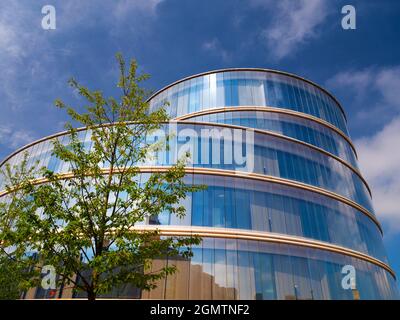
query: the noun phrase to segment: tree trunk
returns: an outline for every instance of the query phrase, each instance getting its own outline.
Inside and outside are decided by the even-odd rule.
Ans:
[[[87,296],[89,301],[90,300],[92,301],[96,300],[96,290],[98,278],[98,274],[96,270],[92,270],[91,278],[91,282],[90,286],[88,286]]]
[[[95,301],[96,299],[96,295],[93,290],[89,290],[87,293],[87,297],[89,301]]]

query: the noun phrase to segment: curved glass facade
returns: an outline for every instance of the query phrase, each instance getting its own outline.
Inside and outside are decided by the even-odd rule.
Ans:
[[[234,112],[230,111],[194,116],[184,120],[190,121],[209,122],[235,125],[263,130],[274,132],[311,144],[324,150],[345,160],[354,167],[358,169],[355,152],[349,142],[336,132],[330,129],[325,126],[314,121],[287,114],[264,111],[243,111],[235,110]]]
[[[320,88],[310,83],[292,76],[274,72],[254,71],[243,71],[226,71],[201,75],[177,83],[152,97],[150,103],[153,109],[157,109],[165,102],[170,102],[169,114],[173,118],[195,112],[220,107],[233,106],[267,106],[294,110],[320,118],[334,125],[348,135],[344,113],[338,104],[333,98]]]
[[[318,187],[337,193],[354,201],[373,213],[371,201],[368,189],[358,174],[339,161],[305,145],[291,142],[282,138],[266,134],[256,133],[254,137],[254,166],[251,170],[256,173],[292,180]],[[213,163],[214,152],[213,154],[212,145],[208,138],[201,135],[202,130],[212,131],[216,126],[196,124],[186,124],[182,123],[177,126],[177,131],[180,138],[187,138],[178,140],[178,144],[185,145],[189,139],[192,143],[192,156],[193,166],[209,168],[244,171],[249,170],[242,165],[232,162],[223,162]],[[64,164],[51,155],[52,151],[52,145],[50,141],[43,141],[25,150],[31,155],[28,164],[32,164],[38,161],[41,166],[45,166],[57,173],[68,171]],[[222,157],[228,148],[235,148],[233,130],[226,128],[229,133],[228,137],[224,137],[224,143],[218,144],[218,153]],[[173,165],[175,160],[163,154],[158,156],[154,164],[159,165]],[[90,145],[90,135],[82,131],[80,136]],[[68,136],[62,136],[58,139],[67,144],[69,140]],[[205,157],[204,153],[204,147],[209,149]]]
[[[345,116],[341,107],[331,95],[317,85],[296,76],[268,70],[233,69],[208,73],[181,80],[161,90],[148,100],[153,110],[168,101],[167,110],[174,121],[163,126],[163,133],[175,128],[177,135],[175,152],[159,152],[153,160],[140,163],[144,172],[140,178],[144,180],[150,170],[162,170],[176,162],[176,150],[189,148],[192,160],[187,166],[186,183],[206,185],[207,189],[189,194],[183,203],[188,211],[182,220],[165,212],[141,224],[182,231],[191,227],[202,228],[210,233],[203,238],[202,244],[194,248],[194,256],[190,259],[155,260],[153,267],[157,268],[167,263],[177,265],[179,272],[158,283],[158,287],[149,293],[135,289],[121,294],[114,290],[108,297],[122,297],[177,299],[357,299],[393,299],[398,297],[395,277],[388,264],[379,224],[375,217],[368,186],[358,170],[356,153],[348,137]],[[3,163],[17,164],[22,160],[24,151],[29,152],[28,165],[36,163],[58,173],[69,172],[68,165],[57,160],[52,154],[52,139],[56,138],[67,146],[70,137],[62,133],[34,143],[7,158]],[[356,269],[356,290],[342,288],[342,269],[347,264]],[[245,240],[237,236],[240,232],[259,233],[287,239],[291,244],[265,238]],[[87,149],[91,148],[91,132],[83,129],[77,134]],[[251,164],[225,160],[237,154],[252,159]],[[221,228],[235,231],[228,235],[216,235]],[[163,138],[156,133],[146,138],[151,142]],[[304,246],[299,239],[316,242],[315,246]],[[338,251],[332,252],[330,245],[336,245]],[[0,201],[6,201],[7,195],[0,195]],[[5,184],[0,180],[0,193]],[[250,146],[247,142],[248,137],[252,138]]]
[[[389,299],[397,296],[397,289],[393,277],[384,270],[370,263],[354,258],[321,250],[304,248],[296,246],[269,243],[260,241],[255,241],[209,238],[204,238],[202,244],[194,249],[194,255],[190,261],[179,259],[165,261],[157,261],[153,267],[155,271],[167,263],[178,267],[180,272],[169,277],[158,286],[154,291],[141,293],[143,298],[158,299],[281,299],[289,300],[302,299],[354,299],[353,292],[349,290],[344,290],[341,286],[341,269],[343,265],[352,265],[356,267],[358,278],[358,288],[361,299]]]
[[[150,224],[218,227],[265,231],[309,238],[335,244],[368,254],[382,261],[387,262],[386,253],[381,238],[381,234],[375,223],[363,213],[350,206],[325,196],[316,196],[313,192],[283,185],[278,185],[274,183],[247,179],[195,174],[186,178],[187,183],[208,186],[206,190],[188,195],[184,202],[188,212],[183,220],[165,213],[150,222]]]

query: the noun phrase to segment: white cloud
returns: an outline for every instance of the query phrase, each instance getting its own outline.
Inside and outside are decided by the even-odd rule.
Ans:
[[[350,70],[338,73],[326,82],[326,86],[331,89],[342,90],[343,94],[349,95],[350,101],[358,111],[355,117],[355,125],[367,128],[371,124],[379,124],[380,130],[367,136],[354,140],[358,153],[361,172],[368,182],[372,190],[372,199],[378,218],[388,226],[389,233],[400,232],[400,101],[398,97],[400,90],[400,65],[390,67],[370,67],[359,70]]]
[[[389,234],[400,231],[400,117],[396,117],[380,131],[371,137],[366,137],[356,140],[355,143],[359,156],[360,169],[371,187],[373,195],[373,201],[378,218],[383,221],[387,222]]]
[[[137,0],[133,1],[129,0],[121,0],[123,1],[118,1],[118,3],[114,4],[113,12],[116,17],[126,17],[127,14],[132,14],[132,11],[139,11],[146,12],[154,15],[157,5],[163,1],[164,0]]]
[[[359,108],[354,119],[360,123],[369,124],[378,124],[384,121],[385,123],[397,115],[400,110],[400,100],[398,96],[400,88],[400,65],[382,68],[374,67],[369,67],[362,70],[350,70],[338,73],[326,82],[326,87],[343,92],[343,94],[351,95],[352,105]]]
[[[277,9],[272,11],[274,16],[271,26],[263,31],[263,36],[267,41],[267,45],[272,56],[278,59],[282,59],[298,49],[300,45],[305,43],[318,35],[318,29],[328,14],[329,13],[328,2],[325,0],[301,0],[297,1],[283,0],[278,2]],[[253,5],[260,5],[264,2],[253,0]],[[272,1],[265,1],[264,6],[270,5]]]
[[[10,55],[15,57],[20,55],[22,53],[21,49],[17,44],[12,41],[14,40],[16,36],[14,30],[9,26],[7,22],[0,20],[0,47],[3,52]]]
[[[216,56],[220,56],[221,57],[223,61],[228,61],[232,58],[228,51],[224,49],[220,42],[217,38],[213,38],[212,40],[206,41],[202,44],[202,48],[203,50]]]
[[[337,88],[344,88],[361,97],[365,97],[368,92],[375,90],[379,92],[380,96],[387,103],[400,108],[400,102],[398,98],[398,93],[400,86],[400,65],[386,68],[369,67],[362,70],[352,70],[340,72],[331,78],[326,82],[327,87],[336,89]]]
[[[399,97],[400,85],[400,65],[393,68],[388,69],[384,69],[379,72],[376,77],[375,84],[380,91],[384,100],[389,104],[396,107],[400,110],[400,101]]]
[[[8,126],[0,125],[0,145],[4,145],[9,146],[15,149],[21,147],[26,144],[35,140],[36,139],[34,134],[30,131],[23,130],[19,129],[17,131],[14,127]]]
[[[108,25],[108,32],[118,33],[119,28],[125,27],[127,19],[135,34],[142,32],[148,16],[154,16],[156,7],[162,0],[142,0],[132,1],[124,0],[116,2],[112,1],[96,2],[76,0],[60,1],[55,0],[53,4],[56,8],[57,30],[46,31],[41,28],[41,20],[43,16],[40,5],[21,1],[0,2],[0,102],[0,125],[8,125],[22,126],[19,120],[26,118],[26,111],[34,105],[43,105],[52,104],[52,100],[46,96],[46,91],[58,96],[61,89],[66,87],[66,80],[71,74],[61,73],[62,69],[57,62],[73,54],[75,47],[81,45],[74,39],[74,32],[78,32],[84,26],[100,24]],[[60,46],[54,38],[64,36],[68,40]],[[23,140],[22,132],[19,140]]]
[[[0,76],[1,87],[0,92],[0,97],[3,103],[1,107],[3,113],[7,109],[14,111],[20,109],[25,103],[29,102],[28,90],[22,91],[20,85],[22,80],[26,78],[27,74],[33,75],[40,67],[40,62],[35,59],[28,60],[27,57],[32,53],[37,52],[38,48],[45,48],[46,44],[42,36],[40,37],[41,28],[40,23],[41,11],[36,13],[30,8],[18,2],[11,2],[6,5],[2,5],[0,12],[0,67],[1,71]],[[36,74],[34,76],[35,81],[40,81],[45,74],[43,73]],[[32,28],[32,21],[38,21],[37,28]],[[42,58],[45,60],[46,56]]]
[[[136,27],[140,27],[138,21],[143,24],[143,19],[137,19],[155,15],[157,5],[164,0],[122,0],[116,1],[114,0],[94,1],[70,0],[68,1],[63,1],[55,4],[57,15],[57,20],[59,23],[58,31],[66,32],[72,29],[76,29],[83,25],[88,26],[96,26],[101,21],[107,24],[111,30],[116,27],[119,23],[129,19],[131,24]]]
[[[49,31],[43,30],[41,26],[42,13],[40,4],[23,1],[0,1],[0,151],[2,155],[29,142],[42,135],[38,132],[50,132],[60,129],[50,108],[55,97],[65,92],[67,78],[72,75],[63,67],[63,62],[68,60],[79,51],[82,43],[80,36],[80,28],[96,28],[100,26],[107,26],[106,36],[119,35],[122,28],[129,26],[132,37],[129,41],[140,43],[135,37],[142,36],[156,16],[157,5],[163,0],[137,0],[133,1],[123,0],[116,2],[112,0],[105,0],[100,2],[76,0],[63,1],[55,0],[51,3],[56,9],[57,29]],[[38,118],[34,123],[30,120],[34,114]],[[62,37],[66,40],[61,43],[56,40]]]
[[[354,141],[358,153],[361,172],[371,186],[374,206],[378,218],[388,226],[389,233],[400,232],[400,102],[398,98],[400,90],[400,65],[389,67],[370,67],[360,70],[350,70],[338,73],[326,82],[326,86],[332,89],[341,90],[345,94],[349,95],[354,106],[359,108],[355,118],[357,125],[367,126],[371,124],[378,124],[381,129],[370,136],[364,136]]]
[[[366,89],[374,82],[373,76],[373,72],[372,68],[365,68],[367,69],[354,71],[355,70],[349,71],[341,72],[335,75],[327,81],[327,86],[331,88],[346,87],[353,91],[357,94],[363,94]]]

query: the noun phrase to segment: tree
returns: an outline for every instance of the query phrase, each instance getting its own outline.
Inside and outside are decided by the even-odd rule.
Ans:
[[[24,283],[29,279],[28,274],[31,278],[35,274],[27,272],[23,269],[23,264],[19,263],[11,258],[4,254],[0,254],[0,300],[9,299],[19,299],[21,291],[24,287]]]
[[[166,142],[150,143],[145,138],[169,120],[165,109],[167,104],[155,111],[150,111],[146,98],[148,93],[141,85],[148,75],[137,75],[137,63],[133,59],[127,69],[122,56],[117,54],[120,71],[119,87],[122,93],[119,99],[105,98],[101,91],[91,91],[73,79],[68,82],[88,103],[81,112],[57,99],[56,106],[66,110],[72,121],[85,127],[90,137],[90,146],[79,138],[80,130],[67,123],[68,142],[54,138],[52,156],[69,167],[68,174],[55,172],[47,168],[39,168],[37,163],[29,168],[27,164],[28,155],[17,167],[5,166],[4,178],[7,182],[7,195],[0,207],[0,241],[3,253],[21,264],[23,270],[36,270],[36,276],[30,275],[30,280],[25,282],[25,286],[38,286],[40,269],[45,265],[54,266],[57,276],[57,283],[71,283],[76,289],[86,292],[88,299],[93,300],[99,295],[123,284],[131,284],[139,289],[149,290],[155,287],[155,282],[177,271],[175,266],[166,266],[158,270],[150,272],[153,259],[174,256],[188,257],[192,256],[191,246],[201,242],[198,236],[184,237],[161,236],[158,230],[152,231],[134,228],[136,224],[165,212],[182,218],[185,214],[185,207],[179,204],[187,193],[197,191],[203,187],[185,184],[183,180],[185,159],[179,159],[176,164],[161,172],[142,173],[139,164],[145,162],[151,153],[168,148]]]

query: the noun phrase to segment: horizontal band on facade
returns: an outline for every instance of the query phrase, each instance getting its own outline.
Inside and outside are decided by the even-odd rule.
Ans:
[[[174,119],[179,121],[184,120],[189,120],[194,117],[199,116],[220,113],[229,112],[252,111],[266,112],[277,113],[285,114],[298,117],[315,122],[324,126],[334,131],[342,137],[348,142],[354,153],[357,159],[358,155],[356,149],[351,140],[345,133],[335,126],[328,122],[322,119],[306,113],[301,112],[283,108],[272,107],[268,106],[236,106],[234,107],[224,107],[212,108],[200,111],[189,113],[185,115],[174,118]]]
[[[249,179],[277,183],[318,193],[351,206],[369,217],[375,223],[382,234],[383,232],[381,225],[374,215],[365,208],[356,202],[334,192],[322,188],[299,182],[287,179],[255,173],[250,173],[241,171],[237,171],[221,169],[212,169],[195,167],[185,167],[185,173],[212,175],[233,177]],[[171,166],[140,166],[140,172],[161,172],[169,170]]]
[[[261,241],[306,247],[314,249],[318,249],[345,255],[360,259],[374,264],[386,270],[396,279],[395,272],[391,269],[389,265],[380,260],[358,251],[326,242],[308,239],[303,237],[291,236],[268,232],[252,231],[241,229],[237,229],[210,227],[178,226],[144,225],[139,225],[132,228],[132,230],[145,231],[159,231],[160,235],[169,236],[193,236],[197,235],[201,237],[248,240]]]
[[[176,122],[182,124],[204,125],[216,127],[224,127],[228,128],[246,130],[250,129],[257,133],[272,136],[286,140],[295,143],[300,144],[307,147],[317,151],[338,161],[347,167],[352,171],[359,177],[366,187],[368,191],[371,198],[372,198],[372,193],[370,188],[367,182],[358,170],[349,163],[341,158],[323,149],[303,141],[290,137],[275,132],[259,129],[255,129],[237,125],[226,124],[222,123],[204,122],[182,120],[182,122]]]
[[[293,138],[274,132],[265,130],[257,129],[250,128],[252,130],[258,133],[273,136],[295,143],[303,145],[326,155],[333,158],[341,163],[347,167],[352,171],[359,177],[366,187],[368,191],[371,198],[372,198],[372,193],[370,188],[367,182],[364,178],[359,171],[346,161],[335,155],[325,150],[313,145],[297,139]],[[8,160],[17,154],[36,144],[61,136],[69,134],[69,131],[64,131],[40,139],[28,144],[17,150],[8,156],[0,163],[0,168]],[[171,122],[182,124],[205,125],[217,127],[224,127],[228,128],[244,130],[250,129],[246,127],[237,125],[225,124],[221,123],[189,121],[185,120],[179,121],[172,120]],[[83,131],[88,129],[85,127],[76,128],[76,131]],[[104,126],[110,126],[115,125],[112,123],[101,125]]]
[[[351,206],[369,217],[377,226],[382,235],[383,233],[382,227],[376,217],[365,208],[357,203],[343,196],[328,190],[303,183],[287,179],[271,176],[254,173],[249,173],[240,171],[236,171],[220,169],[216,169],[185,167],[185,172],[189,174],[199,174],[221,176],[237,178],[241,178],[275,183],[301,189],[317,193],[323,195]],[[139,166],[139,170],[143,173],[160,172],[167,172],[172,166]],[[61,180],[64,179],[70,179],[75,176],[72,172],[56,174],[57,178]],[[32,181],[33,184],[42,184],[48,182],[48,178],[39,178]],[[10,193],[7,189],[0,191],[0,198]],[[110,169],[102,169],[102,173],[106,174],[110,173]],[[124,171],[116,168],[112,171],[115,173],[123,172]]]
[[[207,75],[225,72],[246,71],[252,71],[259,72],[272,73],[287,76],[310,84],[320,90],[326,94],[331,98],[332,98],[339,108],[344,117],[344,118],[347,123],[347,118],[344,109],[336,97],[327,90],[321,86],[312,81],[297,75],[288,72],[270,69],[262,68],[227,68],[225,69],[219,69],[200,73],[183,78],[172,83],[164,87],[157,91],[148,98],[147,101],[150,102],[151,100],[162,92],[180,83],[191,79],[196,78]]]

